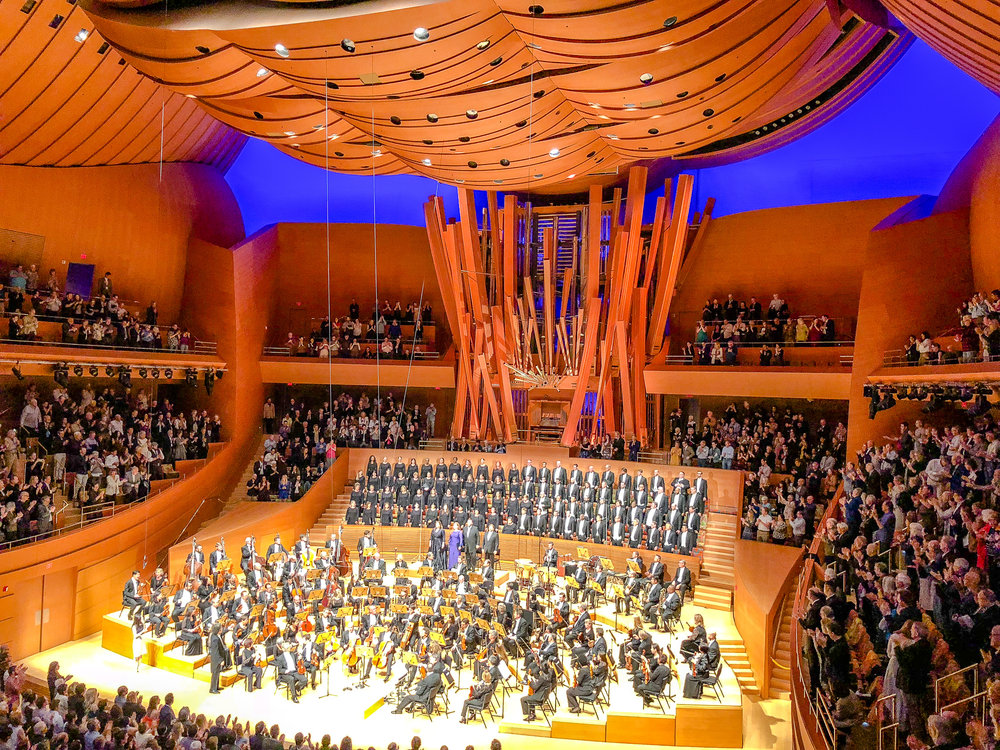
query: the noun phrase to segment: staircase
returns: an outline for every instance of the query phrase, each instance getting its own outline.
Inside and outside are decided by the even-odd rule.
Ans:
[[[699,584],[707,584],[712,587],[732,591],[735,583],[734,572],[734,557],[735,541],[739,533],[737,516],[715,512],[709,512],[705,526],[701,536],[701,543],[703,549],[699,580]]]
[[[791,596],[787,596],[783,607],[773,656],[774,660],[784,668],[773,665],[770,688],[770,699],[790,699],[791,634],[793,601]]]
[[[741,690],[744,695],[759,695],[760,691],[749,663],[748,657],[742,639],[719,639],[720,652],[725,662],[733,671],[740,685]]]
[[[343,522],[350,503],[350,494],[353,488],[353,482],[345,485],[343,492],[334,498],[309,532],[310,539],[316,540],[320,544]]]
[[[233,490],[225,501],[218,516],[206,520],[202,527],[214,521],[217,517],[224,515],[234,509],[238,504],[252,499],[247,493],[247,483],[252,477],[254,464],[260,454],[263,441],[263,437],[259,436],[257,441],[249,452],[250,457],[244,469]]]

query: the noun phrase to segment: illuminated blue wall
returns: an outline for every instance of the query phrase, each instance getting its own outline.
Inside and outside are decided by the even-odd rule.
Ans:
[[[778,150],[743,162],[696,171],[695,204],[699,209],[710,195],[716,197],[716,216],[777,206],[938,193],[951,170],[1000,111],[999,98],[917,40],[892,70],[853,106],[817,131]],[[247,234],[274,222],[323,222],[326,215],[325,170],[305,164],[260,141],[250,139],[226,177],[242,209]],[[330,220],[336,222],[371,222],[374,214],[381,223],[424,225],[422,205],[429,195],[442,194],[449,217],[458,215],[456,189],[418,176],[353,176],[330,173]],[[652,216],[656,193],[650,193],[647,215]]]
[[[773,207],[926,194],[937,195],[951,171],[1000,112],[1000,98],[917,39],[899,61],[869,92],[829,123],[810,134],[772,152],[742,162],[695,171],[695,208],[700,209],[710,195],[716,198],[715,216]]]

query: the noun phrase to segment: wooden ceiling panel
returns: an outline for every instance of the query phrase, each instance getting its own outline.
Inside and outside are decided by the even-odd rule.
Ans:
[[[882,4],[912,32],[952,62],[995,92],[1000,94],[1000,0],[965,0],[961,2],[920,2],[916,0],[882,0]]]
[[[213,152],[215,166],[229,165],[246,139],[241,133],[236,138],[193,101],[160,86],[136,72],[96,30],[89,16],[77,5],[60,0],[40,0],[30,7],[20,2],[0,2],[0,124],[4,133],[0,141],[0,163],[33,166],[69,166],[138,163],[160,159],[161,122],[157,112],[164,102],[172,115],[166,119],[164,161],[192,160],[205,162],[203,155]],[[192,142],[189,136],[196,132],[226,144],[226,149],[208,148],[208,144]]]

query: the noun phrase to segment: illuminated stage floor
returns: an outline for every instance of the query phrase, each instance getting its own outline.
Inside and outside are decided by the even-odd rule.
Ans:
[[[357,679],[344,676],[336,662],[331,670],[331,695],[327,698],[325,682],[315,691],[307,690],[298,705],[286,700],[283,692],[276,693],[269,679],[262,689],[247,695],[242,681],[216,695],[209,695],[206,682],[143,666],[137,674],[132,661],[101,648],[101,633],[31,656],[26,662],[32,675],[43,680],[49,661],[58,660],[64,673],[72,673],[103,693],[113,693],[121,683],[139,691],[146,697],[174,692],[177,706],[185,705],[212,718],[220,714],[280,725],[289,740],[296,731],[312,734],[314,741],[329,733],[335,742],[349,734],[357,747],[386,747],[392,740],[406,748],[412,735],[420,735],[425,747],[487,747],[492,739],[499,738],[506,748],[583,746],[581,741],[558,738],[525,736],[511,733],[532,729],[548,730],[542,719],[530,725],[521,723],[518,693],[507,698],[504,717],[484,728],[479,721],[461,726],[458,714],[472,678],[471,671],[462,672],[461,688],[451,693],[452,714],[448,717],[438,716],[431,721],[422,716],[393,715],[391,703],[377,707],[367,720],[364,716],[392,687],[373,677],[367,689],[354,688]],[[740,696],[735,678],[727,668],[723,681],[724,706],[735,707],[742,701],[743,747],[748,748],[770,748],[790,743],[789,704],[786,700],[764,700]],[[626,682],[612,688],[611,711],[642,713],[641,702]],[[738,637],[729,612],[703,610],[708,630],[717,630],[720,639]],[[679,697],[680,705],[719,706],[709,690],[701,701],[687,701]],[[564,687],[560,688],[560,708],[557,719],[580,721],[566,710]],[[653,744],[654,737],[638,736],[636,747]],[[645,715],[660,716],[656,709],[646,709]],[[667,635],[653,633],[657,640],[663,643]],[[675,682],[674,693],[680,695],[681,685]],[[686,668],[680,664],[681,681]]]

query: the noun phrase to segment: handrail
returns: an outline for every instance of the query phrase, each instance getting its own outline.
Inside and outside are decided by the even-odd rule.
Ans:
[[[946,675],[937,678],[934,685],[935,699],[935,713],[939,713],[945,709],[941,706],[940,699],[940,686],[943,681],[963,674],[973,669],[973,693],[979,693],[979,670],[982,665],[979,661],[975,663],[967,666]]]
[[[6,344],[24,346],[59,348],[66,348],[91,351],[99,350],[139,352],[155,355],[180,356],[197,355],[217,355],[217,342],[196,340],[191,348],[187,351],[157,347],[127,346],[114,346],[99,344],[86,344],[38,339],[33,340],[13,339],[6,337],[0,337],[0,344]]]
[[[69,525],[53,529],[49,532],[30,536],[11,541],[0,543],[0,552],[8,550],[38,541],[54,538],[83,528],[91,524],[113,517],[119,513],[133,508],[146,502],[172,487],[185,477],[179,476],[170,479],[168,484],[152,490],[141,500],[130,503],[117,504],[113,501],[97,504],[80,508],[81,515],[79,520]],[[103,515],[110,505],[111,514],[107,516]],[[66,503],[58,512],[63,512],[70,503]],[[96,509],[101,509],[96,516],[92,512]],[[53,522],[58,514],[54,513]]]
[[[989,355],[983,356],[980,352],[975,352],[967,359],[963,357],[961,351],[942,351],[942,355],[946,357],[945,361],[931,361],[927,360],[912,362],[906,358],[904,349],[898,348],[885,351],[883,355],[883,367],[904,367],[960,365],[980,363],[1000,362],[1000,355]]]
[[[783,670],[787,671],[791,671],[790,666],[783,665],[771,656],[770,659],[772,665]]]
[[[893,722],[889,724],[883,724],[883,712],[876,709],[877,731],[877,750],[884,750],[884,733],[889,730],[893,730],[893,750],[898,750],[898,738],[900,722],[898,722],[897,693],[890,693],[877,699],[874,705],[877,709],[880,703],[892,701],[892,710]]]
[[[348,362],[367,361],[375,362],[376,358],[342,356],[322,358],[317,354],[306,354],[292,355],[288,346],[264,346],[262,352],[262,356],[288,357],[294,359],[304,359],[315,360],[328,359],[336,361],[344,361]],[[423,360],[437,360],[443,358],[443,353],[424,350],[412,352],[413,358]],[[394,357],[382,355],[377,360],[403,362],[409,359],[409,355]]]

